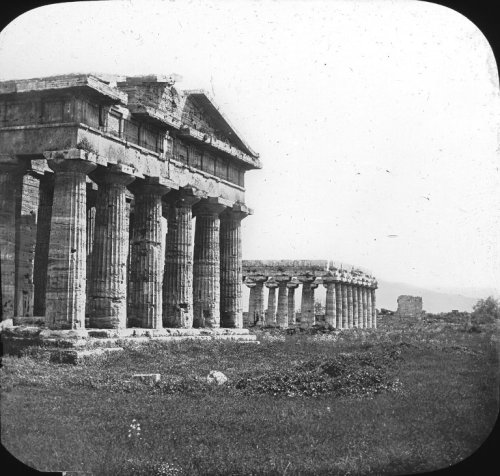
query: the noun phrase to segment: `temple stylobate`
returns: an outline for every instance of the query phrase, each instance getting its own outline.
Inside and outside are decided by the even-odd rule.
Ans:
[[[243,260],[243,274],[245,283],[250,289],[249,302],[246,327],[261,326],[286,328],[297,325],[303,328],[308,328],[316,324],[315,306],[315,290],[320,284],[326,288],[326,300],[324,321],[320,323],[330,328],[344,329],[355,328],[376,328],[377,322],[376,297],[377,281],[370,273],[361,268],[328,260],[291,260],[249,261]],[[295,290],[301,285],[301,295],[300,320],[296,322],[295,301]],[[267,311],[265,312],[264,286],[269,289]],[[276,288],[279,292],[276,306]]]
[[[242,327],[242,286],[241,221],[252,211],[245,204],[244,176],[246,171],[262,168],[258,156],[244,141],[205,91],[178,91],[173,78],[156,76],[104,78],[94,75],[67,75],[52,77],[0,82],[0,246],[2,318],[43,316],[49,329],[82,329],[86,327],[105,329],[141,328]]]

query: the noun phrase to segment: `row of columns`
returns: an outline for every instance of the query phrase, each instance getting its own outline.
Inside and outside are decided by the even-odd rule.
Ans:
[[[48,165],[54,173],[41,176],[39,188],[38,219],[34,257],[35,304],[33,314],[45,316],[46,324],[52,329],[80,329],[85,327],[85,313],[91,328],[160,327],[242,327],[242,312],[241,221],[247,214],[246,208],[187,188],[178,190],[173,182],[158,178],[134,179],[131,168],[123,165],[101,167],[83,157],[83,151],[72,150],[71,154],[46,153]],[[16,314],[13,304],[16,291],[15,272],[20,255],[16,251],[16,220],[19,197],[23,195],[22,179],[27,167],[14,158],[0,162],[0,219],[2,315],[6,319]],[[87,206],[87,175],[98,185],[94,210]],[[134,194],[135,204],[129,227],[130,205],[127,201],[127,187]],[[164,251],[162,243],[162,218],[165,214],[167,219],[168,230]],[[193,216],[197,216],[193,247]]]
[[[300,327],[307,328],[317,324],[315,312],[315,290],[321,283],[326,289],[326,300],[324,325],[331,328],[346,329],[355,327],[364,328],[376,328],[377,322],[376,299],[376,282],[373,278],[342,275],[338,273],[328,273],[318,279],[310,275],[299,275],[295,277],[280,275],[271,277],[260,275],[246,277],[245,283],[250,289],[248,318],[245,326],[267,326],[284,328],[298,324]],[[302,293],[300,322],[296,322],[295,303],[295,289],[302,284]],[[264,285],[268,288],[268,302],[266,314],[264,310]],[[276,306],[276,288],[279,292]]]

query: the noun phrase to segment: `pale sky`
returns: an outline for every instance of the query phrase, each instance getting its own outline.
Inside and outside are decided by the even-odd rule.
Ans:
[[[241,135],[260,154],[264,169],[246,174],[246,202],[256,213],[243,221],[243,259],[333,259],[368,268],[378,278],[428,287],[498,287],[500,265],[500,181],[499,164],[500,98],[496,63],[487,40],[474,24],[457,12],[432,3],[400,0],[332,1],[232,1],[195,2],[147,1],[84,2],[46,6],[23,14],[0,33],[0,76],[1,80],[78,72],[96,72],[133,75],[178,73],[184,79],[176,85],[181,89],[207,89]]]

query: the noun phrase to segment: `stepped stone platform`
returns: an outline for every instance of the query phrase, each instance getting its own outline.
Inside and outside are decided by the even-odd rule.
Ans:
[[[209,341],[214,340],[226,340],[244,343],[258,343],[256,336],[247,329],[225,328],[194,328],[190,329],[174,328],[151,329],[143,328],[102,329],[62,330],[51,330],[41,326],[14,325],[3,329],[1,337],[4,355],[21,355],[33,349],[48,353],[52,362],[79,364],[90,358],[97,357],[107,353],[118,352],[122,351],[125,346],[138,345],[153,341],[167,342],[175,342],[189,340]]]

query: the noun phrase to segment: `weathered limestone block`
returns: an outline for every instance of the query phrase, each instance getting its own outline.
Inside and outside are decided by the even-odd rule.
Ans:
[[[37,219],[39,196],[39,188],[40,178],[35,172],[30,171],[22,177],[21,195],[19,198],[16,228],[16,297],[14,314],[18,316],[33,317],[34,308],[34,267],[35,251],[37,228]]]
[[[336,328],[341,329],[343,328],[342,321],[343,312],[342,289],[342,283],[340,282],[336,282],[335,284],[336,308]]]
[[[254,276],[251,278],[246,278],[245,283],[250,289],[249,303],[248,320],[247,327],[258,326],[264,326],[264,291],[263,284],[268,278],[264,276]]]
[[[40,179],[39,190],[39,199],[37,219],[37,230],[35,250],[34,271],[34,316],[45,316],[45,306],[48,260],[52,210],[54,183],[54,178],[53,174],[46,174]]]
[[[91,175],[99,186],[96,204],[94,239],[92,250],[92,269],[89,290],[89,324],[91,328],[126,328],[127,306],[127,291],[126,270],[129,241],[129,231],[127,226],[126,186],[130,184],[134,179],[131,168],[123,165],[117,165],[106,168],[99,168]]]
[[[276,327],[276,288],[278,287],[278,283],[275,279],[271,277],[267,282],[266,280],[265,286],[269,289],[268,296],[268,304],[267,308],[265,325],[269,327]]]
[[[0,251],[1,273],[2,315],[2,319],[8,319],[13,318],[14,314],[15,301],[16,235],[16,205],[21,192],[22,181],[25,168],[24,164],[15,157],[5,156],[0,156]]]
[[[328,275],[323,277],[323,284],[326,289],[325,317],[325,326],[336,327],[337,325],[337,316],[336,293],[336,283],[339,279],[331,273]]]
[[[422,308],[423,308],[422,297],[416,296],[400,295],[397,300],[398,307],[396,313],[397,316],[402,318],[419,319],[422,317],[423,313]]]
[[[278,303],[276,315],[276,323],[277,327],[282,328],[288,328],[288,305],[287,284],[291,281],[291,276],[284,275],[280,275],[275,277],[276,282],[277,280],[278,286]]]
[[[302,283],[302,294],[301,311],[300,328],[307,328],[312,327],[315,323],[314,295],[314,291],[318,286],[318,284],[313,282],[317,279],[313,276],[301,275],[297,276],[298,280]]]
[[[77,158],[59,158],[56,153],[47,155],[49,165],[55,173],[55,177],[49,246],[46,293],[46,322],[50,329],[77,329],[84,328],[85,322],[86,276],[86,174],[96,167],[95,163]]]
[[[193,223],[192,206],[200,200],[201,195],[191,188],[187,188],[172,192],[166,196],[166,202],[168,206],[167,218],[168,222],[168,231],[166,239],[164,283],[163,288],[163,327],[182,328],[191,328],[193,324],[193,248],[192,237]]]
[[[222,327],[231,328],[243,328],[242,282],[242,251],[241,228],[241,220],[248,216],[250,210],[244,206],[236,203],[231,209],[226,209],[220,216],[220,282],[221,296],[220,301],[221,323]]]
[[[288,301],[288,325],[291,326],[295,325],[296,321],[295,316],[295,289],[299,286],[300,282],[294,277],[290,282],[287,283],[288,295],[287,299]]]
[[[220,327],[220,222],[219,215],[225,208],[233,204],[220,198],[212,197],[201,201],[194,206],[193,210],[196,217],[194,261],[193,271],[194,291],[193,305],[194,309],[193,322],[194,327],[205,327],[216,328]]]
[[[128,326],[157,329],[162,327],[162,291],[164,264],[164,257],[162,247],[162,196],[176,186],[170,180],[149,178],[143,181],[136,180],[130,187],[135,199],[134,219],[131,223],[131,239],[130,274],[128,305]]]

